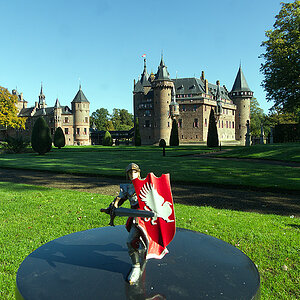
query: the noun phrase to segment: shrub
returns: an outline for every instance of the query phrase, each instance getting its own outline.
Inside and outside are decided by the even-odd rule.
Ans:
[[[170,138],[170,146],[177,146],[179,145],[178,128],[178,127],[176,119],[173,119],[172,124],[172,126]]]
[[[110,135],[109,131],[106,131],[103,139],[103,145],[106,146],[112,146],[113,141],[112,140],[111,133]]]
[[[159,147],[164,148],[166,147],[166,141],[163,139],[162,138],[159,142]]]
[[[58,127],[55,132],[54,137],[54,146],[60,149],[65,146],[65,136],[63,131],[61,127]]]
[[[135,146],[141,146],[141,138],[139,128],[139,121],[137,117],[135,121],[135,125],[134,129],[135,127],[134,142]]]
[[[46,122],[43,117],[39,117],[36,121],[33,127],[32,132],[31,139],[31,143],[33,150],[41,155],[42,155],[50,151],[52,147],[52,139],[50,134],[50,130]]]
[[[219,145],[218,135],[216,123],[213,109],[212,108],[210,112],[209,123],[207,139],[207,146],[210,147],[218,147]]]
[[[5,141],[1,146],[2,149],[7,153],[20,153],[25,152],[25,150],[29,144],[29,141],[25,140],[21,135],[17,135],[16,137],[8,136],[6,137]]]

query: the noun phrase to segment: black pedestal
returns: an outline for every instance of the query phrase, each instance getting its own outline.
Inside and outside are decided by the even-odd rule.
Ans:
[[[18,270],[16,282],[16,298],[28,300],[62,300],[125,299],[235,299],[259,299],[260,283],[259,273],[251,260],[238,249],[216,238],[196,232],[178,228],[174,239],[168,247],[170,253],[160,260],[152,259],[148,261],[139,286],[130,286],[125,280],[131,268],[130,260],[127,252],[126,241],[128,234],[124,226],[118,226],[93,229],[64,236],[48,243],[37,249],[25,259]]]

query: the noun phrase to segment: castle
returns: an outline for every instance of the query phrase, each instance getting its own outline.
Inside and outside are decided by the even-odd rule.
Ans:
[[[239,69],[231,91],[229,92],[225,86],[221,86],[219,81],[214,84],[208,82],[202,70],[201,78],[182,78],[170,79],[169,73],[162,57],[157,73],[148,75],[146,65],[146,59],[144,59],[144,68],[140,78],[137,82],[134,80],[133,100],[134,108],[134,117],[139,119],[139,127],[142,144],[146,145],[150,145],[159,143],[160,139],[164,139],[169,144],[170,135],[172,123],[172,119],[176,119],[178,123],[179,144],[188,143],[206,143],[207,137],[210,111],[213,109],[215,115],[219,138],[220,142],[226,143],[233,142],[243,145],[245,144],[245,137],[247,130],[246,124],[249,119],[250,122],[250,103],[253,93],[249,88],[241,67]]]
[[[89,113],[89,103],[82,90],[80,85],[77,93],[71,103],[71,109],[67,106],[61,106],[59,101],[57,98],[54,107],[47,107],[42,84],[38,102],[35,102],[35,107],[27,107],[27,101],[24,100],[22,92],[20,95],[16,89],[12,90],[12,94],[16,95],[18,99],[17,108],[19,117],[26,117],[25,132],[26,137],[30,137],[33,125],[36,119],[41,116],[45,119],[50,129],[52,138],[53,138],[55,131],[58,127],[61,127],[65,135],[66,145],[91,145],[89,131],[90,126]]]

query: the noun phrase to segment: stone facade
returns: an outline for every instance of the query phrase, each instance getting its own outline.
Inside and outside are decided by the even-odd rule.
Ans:
[[[207,137],[210,111],[213,109],[216,118],[219,140],[224,142],[234,141],[245,145],[245,135],[247,131],[246,124],[247,120],[250,120],[250,100],[253,95],[247,84],[240,66],[234,85],[230,93],[225,86],[221,86],[219,81],[214,84],[209,83],[202,72],[201,78],[182,78],[170,79],[169,74],[162,58],[157,73],[148,75],[146,65],[146,60],[144,60],[144,69],[140,79],[134,83],[133,99],[134,105],[134,116],[139,119],[140,132],[142,143],[146,145],[157,144],[163,137],[168,145],[170,136],[173,117],[177,119],[179,130],[179,139],[180,143],[206,143]]]
[[[18,111],[18,116],[22,117],[26,117],[26,121],[24,135],[30,138],[33,126],[36,119],[41,116],[45,119],[50,129],[52,137],[54,137],[55,130],[59,127],[61,127],[65,135],[66,145],[91,145],[89,130],[90,126],[89,111],[89,102],[82,91],[80,85],[79,90],[71,103],[71,110],[69,106],[61,106],[57,98],[54,107],[47,107],[47,106],[43,92],[43,88],[41,85],[41,91],[39,97],[39,101],[35,103],[35,107],[27,107],[27,101],[23,100],[23,95],[18,93],[16,89],[11,92],[19,97],[17,105]]]

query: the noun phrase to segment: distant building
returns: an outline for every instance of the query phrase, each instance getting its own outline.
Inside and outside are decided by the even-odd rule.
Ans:
[[[144,60],[144,69],[139,80],[134,83],[133,97],[134,109],[134,117],[139,119],[139,124],[142,144],[155,144],[159,143],[160,139],[165,139],[168,145],[170,136],[173,117],[177,120],[179,129],[179,137],[180,143],[195,143],[206,142],[208,129],[210,111],[213,109],[216,117],[219,140],[228,142],[233,141],[243,144],[245,143],[245,135],[247,131],[246,124],[247,120],[250,120],[250,103],[253,93],[249,88],[241,68],[239,69],[232,89],[230,93],[225,86],[221,86],[219,80],[215,84],[209,83],[202,72],[201,78],[181,78],[171,79],[162,57],[157,73],[148,75],[146,65],[146,60]]]
[[[85,96],[80,86],[78,91],[71,103],[71,108],[68,106],[62,106],[57,98],[54,107],[47,107],[47,106],[43,92],[43,85],[41,89],[38,102],[35,102],[35,107],[27,107],[27,101],[24,100],[23,95],[18,93],[16,89],[12,90],[12,94],[17,95],[18,99],[17,107],[18,109],[18,117],[26,117],[25,133],[29,138],[31,135],[32,128],[36,119],[41,116],[46,120],[50,129],[53,138],[56,128],[61,127],[65,135],[66,145],[90,145],[89,124],[90,124],[89,115],[89,102]]]

